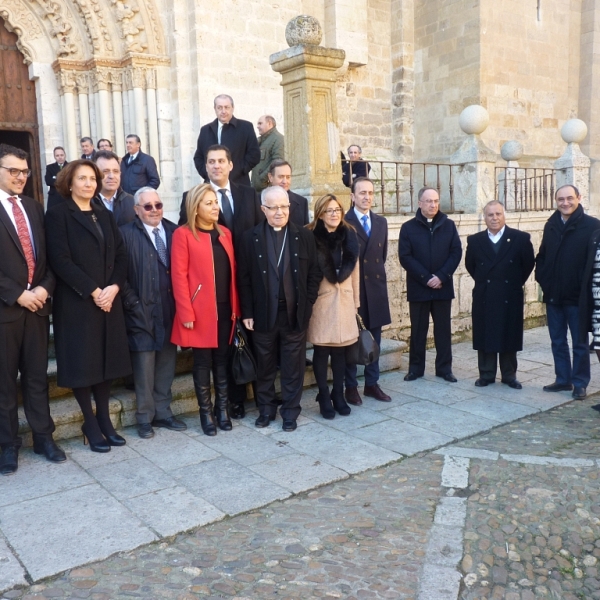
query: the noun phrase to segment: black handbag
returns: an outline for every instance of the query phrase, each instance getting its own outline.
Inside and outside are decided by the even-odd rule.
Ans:
[[[366,366],[378,360],[380,353],[380,349],[372,334],[365,326],[361,316],[357,314],[356,316],[359,330],[359,335],[358,340],[355,345],[356,349],[353,353],[355,359],[356,357],[355,364],[363,365]]]
[[[257,367],[256,362],[251,350],[246,332],[238,318],[235,322],[233,340],[231,350],[230,366],[233,379],[237,385],[249,383],[257,379]]]

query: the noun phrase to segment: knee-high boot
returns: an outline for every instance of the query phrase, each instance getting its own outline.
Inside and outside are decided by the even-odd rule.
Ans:
[[[220,429],[226,431],[232,430],[232,425],[229,413],[228,376],[227,364],[213,365],[213,377],[215,392],[215,405],[214,410],[217,423]]]
[[[194,385],[199,407],[200,421],[202,429],[205,435],[214,436],[217,434],[216,425],[214,420],[210,389],[210,368],[206,367],[199,367],[195,365],[193,371],[193,375]]]

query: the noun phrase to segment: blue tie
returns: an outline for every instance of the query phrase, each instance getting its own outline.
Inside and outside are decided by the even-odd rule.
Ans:
[[[363,215],[363,217],[361,218],[363,226],[364,229],[367,236],[368,237],[370,237],[370,229],[368,221],[368,215]]]
[[[169,265],[167,249],[162,239],[158,228],[154,228],[153,233],[155,237],[156,248],[160,261],[167,269]]]

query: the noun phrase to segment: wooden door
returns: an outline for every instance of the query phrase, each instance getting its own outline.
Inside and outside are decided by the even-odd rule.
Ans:
[[[28,68],[24,61],[24,57],[17,47],[17,36],[6,29],[3,19],[0,18],[0,143],[5,143],[24,149],[29,155],[29,165],[33,173],[27,183],[24,194],[43,202],[41,163],[40,158],[35,82],[29,80]]]

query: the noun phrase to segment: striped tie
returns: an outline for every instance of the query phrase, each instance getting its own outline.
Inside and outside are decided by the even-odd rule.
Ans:
[[[8,197],[9,202],[11,202],[13,214],[16,224],[18,236],[26,259],[28,270],[28,282],[31,286],[35,269],[35,260],[32,242],[25,217],[23,211],[17,203],[17,197]]]

